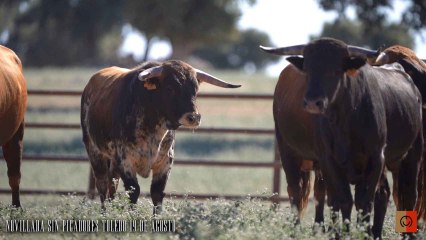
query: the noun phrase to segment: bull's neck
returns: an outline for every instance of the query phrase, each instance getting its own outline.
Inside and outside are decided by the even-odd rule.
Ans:
[[[161,117],[159,110],[158,95],[155,91],[151,91],[144,88],[142,83],[135,76],[131,79],[123,79],[119,100],[117,98],[117,104],[113,116],[115,125],[117,130],[114,135],[121,136],[133,136],[129,138],[134,140],[136,130],[142,130],[147,133],[152,133],[156,131],[164,125],[164,118]]]
[[[132,98],[135,99],[135,116],[140,122],[141,120],[143,124],[139,127],[147,131],[156,131],[165,126],[165,120],[161,113],[159,109],[161,108],[159,100],[160,100],[157,90],[147,90],[140,81],[134,83],[133,89],[134,89]]]
[[[364,92],[363,87],[358,78],[351,78],[345,75],[344,76],[340,83],[325,113],[325,115],[332,123],[337,124],[342,121],[346,121],[349,119],[343,118],[346,116],[350,118],[353,112],[358,108],[362,98],[362,93]]]

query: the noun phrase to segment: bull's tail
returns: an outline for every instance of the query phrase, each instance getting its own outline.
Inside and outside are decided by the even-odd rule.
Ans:
[[[426,219],[426,151],[423,155],[423,159],[422,160],[418,177],[418,198],[416,204],[416,208],[415,208],[417,212],[419,221],[421,218],[425,223]]]
[[[307,171],[305,172],[301,172],[301,179],[300,177],[301,182],[300,183],[301,187],[300,191],[301,191],[300,197],[301,195],[300,217],[302,217],[304,212],[307,207],[308,204],[311,187],[311,171]]]

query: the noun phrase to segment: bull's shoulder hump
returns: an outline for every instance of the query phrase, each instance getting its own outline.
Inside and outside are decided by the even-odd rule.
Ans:
[[[129,69],[117,67],[109,67],[100,70],[93,75],[90,79],[85,88],[83,94],[84,97],[89,96],[92,98],[96,96],[100,97],[105,95],[107,96],[111,96],[111,93],[116,91],[116,86],[120,79],[122,79],[126,73],[130,71]]]
[[[130,71],[129,69],[117,67],[113,66],[115,67],[110,67],[102,69],[95,73],[91,78],[88,84],[89,85],[95,85],[98,87],[105,86],[109,85],[117,80],[121,79],[126,73]]]
[[[130,71],[130,69],[113,66],[111,67],[105,68],[100,70],[92,76],[92,78],[94,77],[101,78],[105,78],[103,79],[109,78],[112,76],[119,76],[124,74]]]

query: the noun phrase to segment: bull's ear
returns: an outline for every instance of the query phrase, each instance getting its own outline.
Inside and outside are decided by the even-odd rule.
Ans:
[[[305,58],[301,57],[292,56],[285,59],[295,66],[301,71],[303,71],[303,67],[304,59]]]
[[[158,79],[149,79],[143,82],[144,89],[145,87],[148,90],[154,90],[158,88],[159,84],[159,83]]]
[[[366,64],[367,59],[363,58],[355,57],[349,57],[345,62],[343,68],[345,69],[343,69],[346,73],[348,75],[352,77],[356,77],[358,74],[358,69]]]
[[[347,59],[344,64],[344,69],[345,71],[351,69],[358,69],[364,65],[365,65],[367,60],[365,58],[351,57]]]
[[[138,74],[138,79],[142,82],[144,83],[144,87],[148,90],[153,90],[157,89],[158,83],[159,82],[155,80],[161,77],[163,73],[163,69],[162,66],[157,66],[159,67],[154,67],[147,69],[143,71]]]

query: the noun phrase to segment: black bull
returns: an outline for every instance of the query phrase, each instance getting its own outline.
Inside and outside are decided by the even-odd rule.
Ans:
[[[421,96],[408,75],[401,71],[375,68],[365,64],[366,58],[375,54],[375,52],[349,46],[340,41],[332,39],[320,39],[309,44],[282,48],[263,48],[268,52],[280,55],[303,55],[303,57],[291,57],[287,59],[306,74],[307,86],[304,97],[304,107],[308,112],[322,115],[316,122],[317,139],[315,140],[319,155],[319,164],[327,184],[328,203],[334,211],[341,211],[344,219],[350,219],[353,202],[349,184],[355,184],[355,205],[358,210],[362,210],[362,219],[367,223],[374,204],[374,221],[372,232],[375,237],[380,237],[390,192],[384,170],[385,166],[393,173],[394,183],[399,186],[397,210],[414,210],[416,205],[418,176],[420,169],[423,147],[421,108]],[[338,220],[334,213],[333,221]]]

